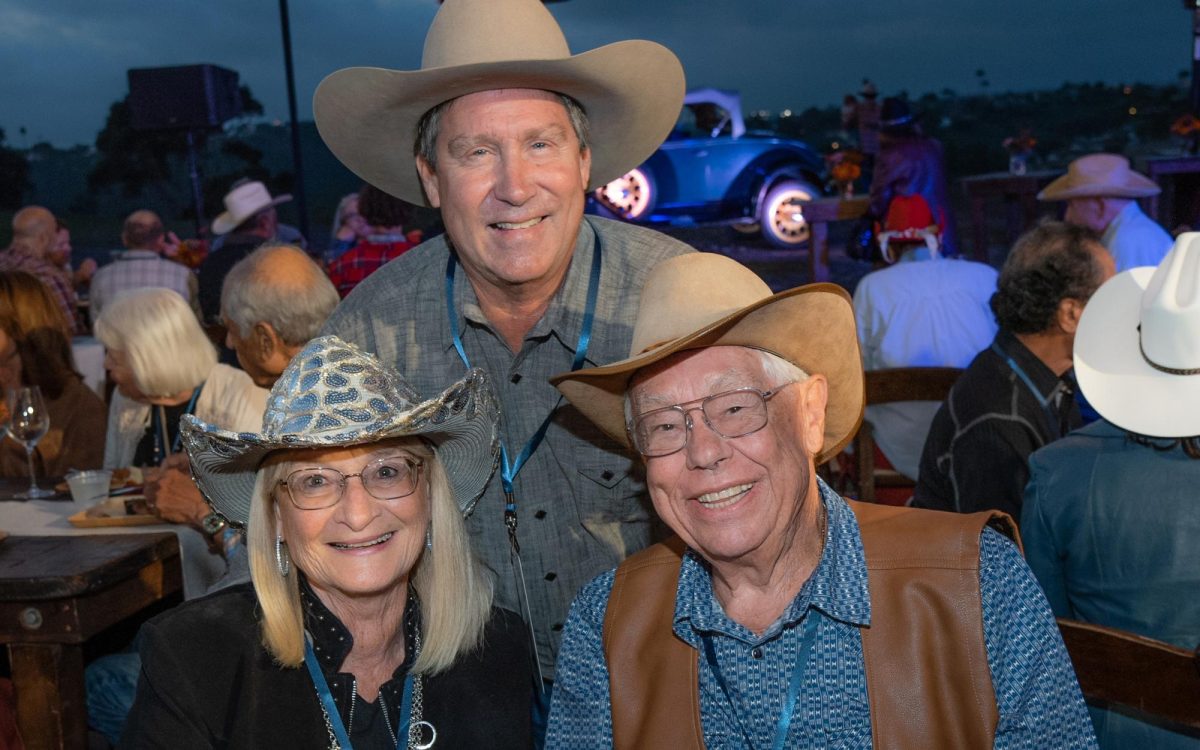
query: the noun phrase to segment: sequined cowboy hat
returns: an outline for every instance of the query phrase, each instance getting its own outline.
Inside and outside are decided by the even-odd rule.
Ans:
[[[1200,233],[1183,233],[1158,267],[1138,267],[1118,274],[1101,286],[1089,300],[1077,328],[1074,347],[1074,369],[1079,386],[1090,403],[1106,419],[1119,427],[1147,436],[1174,438],[1200,435]]]
[[[716,346],[744,346],[772,352],[810,374],[823,373],[828,381],[824,444],[816,460],[819,465],[838,453],[857,431],[864,409],[864,376],[850,296],[837,284],[815,283],[775,294],[754,272],[726,256],[708,253],[688,253],[661,262],[651,271],[645,283],[633,332],[630,357],[612,364],[555,375],[550,380],[579,411],[621,444],[631,446],[624,415],[624,395],[636,371],[681,351]]]
[[[428,30],[420,70],[404,71],[370,67],[343,68],[325,78],[315,92],[313,106],[316,125],[327,146],[349,169],[370,184],[406,201],[422,206],[426,201],[416,170],[413,146],[418,122],[425,113],[440,103],[478,91],[511,88],[541,89],[569,95],[582,105],[590,121],[591,189],[616,179],[649,157],[672,130],[681,110],[685,88],[683,69],[673,52],[652,41],[634,40],[618,42],[572,56],[561,29],[540,0],[445,0]]]
[[[1069,163],[1067,173],[1057,178],[1046,186],[1037,196],[1040,201],[1065,201],[1073,198],[1094,197],[1137,198],[1157,195],[1161,190],[1155,182],[1131,169],[1128,159],[1123,156],[1113,154],[1099,153],[1081,157]]]
[[[282,204],[292,200],[290,193],[272,197],[264,183],[257,181],[249,181],[233,187],[225,196],[223,200],[226,210],[213,219],[212,226],[213,235],[221,235],[229,233],[246,220],[264,209]]]
[[[374,357],[332,335],[312,340],[290,363],[272,389],[260,433],[233,433],[205,423],[190,414],[183,419],[182,434],[196,484],[213,509],[233,524],[244,525],[248,519],[256,473],[269,453],[285,449],[334,447],[363,444],[400,436],[421,436],[429,441],[444,467],[464,515],[470,512],[495,468],[498,454],[498,405],[485,372],[475,369],[437,395],[423,400],[397,371],[383,365]]]

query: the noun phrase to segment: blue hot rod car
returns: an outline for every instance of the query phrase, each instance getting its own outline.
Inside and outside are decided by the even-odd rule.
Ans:
[[[779,247],[792,247],[807,240],[810,233],[800,204],[821,195],[823,159],[803,142],[746,130],[738,93],[708,88],[688,92],[676,129],[649,159],[617,180],[595,190],[594,199],[600,210],[626,220],[642,223],[689,222],[726,222],[743,232],[761,231],[765,238]]]

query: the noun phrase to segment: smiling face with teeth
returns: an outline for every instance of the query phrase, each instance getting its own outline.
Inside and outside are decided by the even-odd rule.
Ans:
[[[731,389],[751,387],[766,391],[783,384],[764,373],[762,352],[740,346],[719,346],[681,352],[638,372],[629,391],[633,414],[678,404],[690,410],[693,425],[684,448],[674,454],[645,459],[648,488],[656,511],[672,530],[714,566],[714,570],[749,569],[766,573],[811,553],[818,526],[819,502],[812,457],[821,450],[823,441],[826,380],[818,374],[783,390],[767,402],[768,422],[761,430],[735,438],[725,438],[712,431],[703,420],[697,400]],[[818,553],[822,540],[815,540]]]
[[[422,552],[430,517],[427,471],[423,471],[413,494],[392,500],[378,500],[366,492],[359,477],[348,479],[341,500],[331,507],[317,510],[300,510],[292,504],[284,486],[275,491],[278,532],[286,543],[293,565],[305,574],[317,595],[337,614],[339,602],[349,598],[395,593],[402,596],[410,573]],[[401,439],[343,448],[291,450],[273,455],[268,461],[277,464],[280,478],[299,468],[321,467],[336,469],[344,474],[355,474],[377,459],[406,455],[429,464],[433,456],[418,440]]]
[[[581,224],[590,167],[590,152],[582,148],[562,100],[554,93],[526,88],[477,92],[454,99],[441,115],[436,143],[437,169],[418,156],[418,171],[431,205],[440,208],[446,232],[478,294],[482,283],[504,294],[517,290],[550,299],[567,271]]]

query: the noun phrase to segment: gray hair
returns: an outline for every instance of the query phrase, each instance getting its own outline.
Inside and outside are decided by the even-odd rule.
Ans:
[[[95,336],[107,347],[124,353],[138,389],[152,399],[169,397],[194,388],[207,379],[211,370],[217,364],[217,353],[192,309],[179,293],[171,289],[151,287],[126,292],[105,307],[95,325]]]
[[[793,363],[769,351],[752,347],[744,347],[758,357],[765,386],[770,390],[791,382],[801,382],[809,379],[809,374]],[[631,394],[633,387],[632,382],[626,389],[624,400],[624,416],[627,429],[631,430],[634,418]]]
[[[440,120],[445,111],[457,99],[451,99],[435,106],[424,114],[418,124],[413,149],[414,156],[425,160],[432,170],[436,171],[437,160],[436,143],[440,128]],[[575,134],[580,144],[580,153],[588,150],[590,142],[590,123],[585,110],[580,103],[568,95],[552,91],[559,97],[566,111]]]
[[[261,322],[269,323],[288,346],[300,346],[316,336],[339,301],[337,291],[323,270],[300,249],[292,245],[271,244],[260,247],[233,266],[224,279],[221,296],[221,312],[228,324],[232,324],[239,335],[246,336],[255,325]],[[294,253],[304,260],[299,264],[304,270],[301,279],[279,279],[269,268],[270,257],[282,252]]]

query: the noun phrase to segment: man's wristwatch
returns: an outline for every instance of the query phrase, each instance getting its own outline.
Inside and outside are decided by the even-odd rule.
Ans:
[[[228,524],[220,515],[215,512],[211,512],[202,519],[200,523],[201,527],[205,534],[214,537],[220,533]]]

